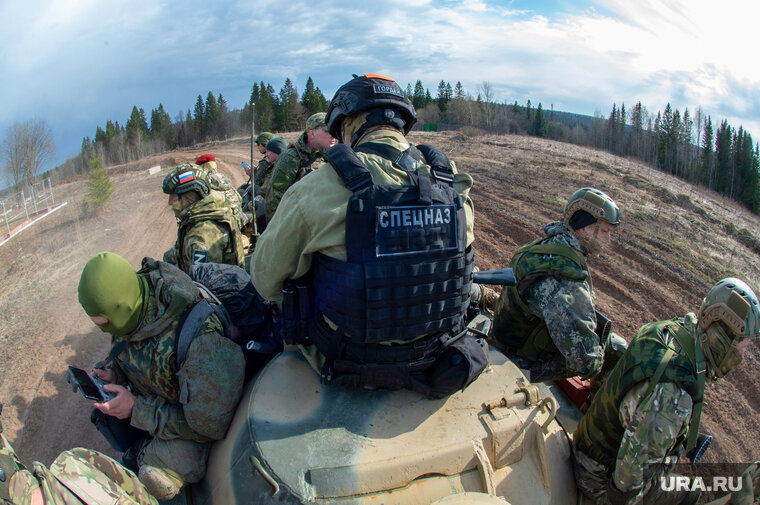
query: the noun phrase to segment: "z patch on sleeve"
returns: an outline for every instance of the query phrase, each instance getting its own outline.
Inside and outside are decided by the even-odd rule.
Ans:
[[[193,259],[192,263],[195,264],[202,264],[207,263],[207,259],[208,253],[206,250],[202,250],[194,249],[193,252]]]

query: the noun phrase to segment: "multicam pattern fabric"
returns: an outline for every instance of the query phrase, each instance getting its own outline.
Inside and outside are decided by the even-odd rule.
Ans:
[[[189,272],[192,265],[197,261],[196,252],[203,252],[204,262],[226,263],[240,266],[244,266],[244,252],[242,244],[240,228],[224,194],[213,190],[206,197],[190,205],[179,214],[178,237],[174,247],[177,264],[184,272]]]
[[[544,226],[545,238],[531,243],[524,254],[517,253],[510,264],[518,280],[518,285],[503,290],[496,305],[494,319],[494,345],[506,351],[508,355],[521,359],[521,365],[529,369],[532,382],[539,382],[580,375],[588,378],[598,373],[603,366],[604,347],[595,332],[596,320],[591,282],[585,263],[584,251],[578,240],[564,223],[555,222]],[[544,254],[529,252],[535,247],[554,246],[560,254]]]
[[[324,162],[319,149],[307,147],[307,132],[303,132],[295,143],[288,145],[287,149],[280,155],[272,168],[272,172],[269,182],[269,186],[266,190],[265,199],[266,219],[270,222],[286,190],[315,167],[321,166]]]
[[[231,209],[240,229],[241,229],[248,223],[248,219],[243,211],[242,202],[242,198],[234,186],[228,176],[218,170],[216,161],[208,161],[200,166],[208,171],[208,177],[210,185],[210,189],[223,193],[227,201],[227,206]]]
[[[76,448],[59,454],[49,469],[38,462],[33,463],[31,471],[22,467],[6,479],[7,494],[0,493],[0,504],[31,505],[34,491],[38,489],[47,505],[98,505],[106,503],[118,505],[157,505],[157,500],[149,494],[133,473],[105,455],[88,449]],[[0,434],[0,455],[10,457],[17,461],[13,448],[4,437]]]
[[[177,369],[174,354],[175,330],[179,319],[199,298],[199,292],[188,276],[173,266],[146,258],[138,275],[148,276],[150,288],[146,316],[136,331],[124,337],[127,342],[125,349],[115,357],[109,366],[117,373],[117,383],[130,387],[136,396],[131,419],[131,425],[150,433],[154,438],[143,450],[141,458],[154,466],[165,466],[179,474],[187,483],[199,480],[204,474],[209,442],[223,437],[230,422],[241,393],[244,373],[244,360],[239,346],[224,336],[221,324],[213,313],[206,320],[190,348],[185,362],[181,369]]]
[[[599,392],[576,429],[573,442],[576,455],[576,477],[578,485],[584,493],[602,503],[608,486],[612,484],[627,497],[629,503],[654,502],[654,496],[660,493],[659,486],[653,486],[659,476],[669,474],[690,429],[691,417],[694,404],[701,401],[701,393],[696,385],[693,350],[680,348],[674,332],[682,332],[681,338],[693,338],[696,320],[692,313],[685,317],[646,325],[641,328]],[[653,376],[668,348],[675,350],[658,383],[649,394],[650,383],[648,378]]]

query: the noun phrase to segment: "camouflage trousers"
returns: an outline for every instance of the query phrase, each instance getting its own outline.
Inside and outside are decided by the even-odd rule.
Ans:
[[[98,452],[81,448],[76,448],[60,454],[51,465],[49,469],[40,463],[34,462],[32,471],[22,470],[14,474],[10,482],[10,503],[17,505],[30,505],[34,494],[38,489],[44,498],[44,502],[49,505],[94,505],[107,503],[117,505],[158,505],[156,499],[150,495],[134,474],[110,458]]]
[[[608,484],[611,478],[612,470],[596,461],[582,452],[573,447],[575,465],[574,469],[576,484],[581,492],[598,505],[622,505],[623,501],[616,501],[608,495]],[[664,491],[660,485],[661,476],[667,475],[668,468],[664,465],[659,465],[648,482],[644,483],[642,491],[636,497],[625,502],[626,505],[678,505],[695,504],[699,494],[695,494],[685,490]]]

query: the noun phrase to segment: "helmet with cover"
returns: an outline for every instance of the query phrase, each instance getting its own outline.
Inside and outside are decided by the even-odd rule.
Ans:
[[[715,284],[704,299],[698,312],[699,340],[703,352],[709,361],[715,379],[721,378],[734,368],[743,360],[737,345],[746,338],[757,338],[760,334],[760,307],[757,296],[745,282],[736,278],[725,278]]]
[[[175,194],[179,195],[191,191],[195,191],[202,197],[208,196],[211,185],[208,172],[203,168],[197,165],[188,163],[176,167],[164,178],[162,186],[163,192],[167,194]]]
[[[569,198],[564,211],[564,222],[569,225],[572,229],[577,230],[601,220],[617,226],[620,222],[620,211],[614,200],[605,193],[594,188],[586,187],[578,190]]]
[[[368,127],[379,125],[390,125],[406,134],[416,122],[417,118],[414,107],[400,86],[390,78],[376,74],[365,74],[361,76],[356,76],[337,90],[328,107],[326,119],[327,128],[332,136],[344,143],[347,139],[342,139],[341,124],[345,118],[352,117],[364,112],[369,112],[363,126],[352,135],[351,143],[356,142]]]

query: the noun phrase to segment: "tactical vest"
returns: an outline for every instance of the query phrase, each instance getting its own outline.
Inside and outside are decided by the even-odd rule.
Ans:
[[[337,144],[324,153],[326,158],[352,193],[346,212],[346,262],[318,253],[314,255],[310,273],[317,311],[309,336],[327,360],[326,368],[338,358],[368,368],[373,363],[396,363],[420,371],[432,364],[441,348],[440,335],[460,335],[464,328],[464,318],[468,305],[474,259],[472,249],[467,247],[465,210],[460,196],[453,188],[453,170],[443,152],[430,146],[418,146],[402,152],[386,145],[366,143],[359,146],[357,150],[382,156],[408,172],[412,185],[380,186],[373,184],[370,172],[347,145]],[[418,173],[417,166],[423,154],[430,166],[435,182],[427,175]],[[322,314],[338,326],[336,331],[326,330]]]
[[[182,246],[188,230],[192,228],[195,224],[205,221],[213,221],[224,224],[229,230],[230,234],[230,250],[225,250],[222,263],[244,266],[244,250],[242,244],[242,236],[239,222],[229,207],[222,206],[216,210],[196,212],[191,212],[181,220],[178,226],[178,236],[175,248],[177,263],[181,270],[187,273],[192,265],[185,265],[182,252]],[[208,195],[203,199],[213,198],[213,195]]]
[[[650,323],[641,328],[623,356],[614,368],[576,429],[574,436],[574,442],[577,448],[609,469],[614,469],[624,430],[619,418],[620,404],[627,393],[635,386],[645,380],[652,382],[659,376],[655,383],[651,383],[646,396],[652,392],[656,383],[673,382],[689,394],[694,404],[691,421],[686,434],[678,439],[670,454],[676,454],[688,433],[697,433],[699,428],[699,416],[704,390],[704,375],[700,381],[697,371],[697,356],[694,337],[684,324],[684,318],[674,318],[666,321]],[[692,325],[697,325],[693,313],[689,315]]]
[[[506,287],[503,296],[507,296],[506,310],[497,310],[494,319],[493,344],[510,356],[517,356],[533,362],[547,360],[558,352],[545,323],[541,318],[533,314],[523,299],[535,282],[541,278],[548,276],[582,282],[587,282],[590,290],[592,289],[590,276],[585,259],[580,252],[565,244],[541,244],[547,238],[541,238],[519,248],[510,263],[517,282],[514,286]]]

